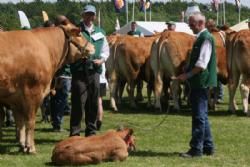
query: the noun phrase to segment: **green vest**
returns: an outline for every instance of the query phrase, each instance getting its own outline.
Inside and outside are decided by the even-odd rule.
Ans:
[[[140,38],[141,34],[141,31],[138,30],[134,31],[133,32],[132,30],[128,32],[127,35],[133,35],[131,36],[138,35]]]
[[[214,39],[210,33],[206,30],[200,34],[193,46],[192,51],[189,58],[189,62],[188,71],[189,71],[194,68],[196,63],[198,59],[200,54],[200,50],[202,45],[205,40],[207,40],[211,41],[212,45],[212,51],[210,59],[206,69],[195,75],[190,78],[189,80],[191,88],[201,88],[216,87],[217,85],[217,78],[216,63],[215,46]]]
[[[71,76],[70,67],[70,65],[69,64],[65,64],[64,66],[57,70],[56,74],[54,75],[59,76]]]
[[[84,29],[84,26],[82,26],[82,34],[90,43],[94,45],[95,49],[95,53],[89,56],[89,57],[86,62],[82,62],[84,61],[81,59],[72,64],[71,65],[71,71],[72,73],[82,71],[88,70],[90,71],[94,71],[101,74],[102,70],[102,66],[101,65],[99,66],[95,65],[92,61],[95,59],[101,59],[101,50],[103,46],[104,40],[104,38],[99,39],[95,41],[91,37],[92,34],[93,35],[96,33],[102,32],[105,37],[105,33],[102,29],[95,26],[94,25],[94,30],[91,35],[89,34],[89,32]]]

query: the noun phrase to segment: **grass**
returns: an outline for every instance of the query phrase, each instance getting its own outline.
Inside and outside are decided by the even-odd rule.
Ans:
[[[191,114],[189,110],[185,109],[178,113],[170,111],[168,115],[165,113],[158,113],[151,109],[146,108],[146,101],[139,103],[138,109],[132,111],[128,106],[128,102],[126,97],[123,105],[118,113],[114,113],[109,110],[109,103],[107,99],[104,100],[105,113],[104,117],[104,121],[101,133],[109,129],[113,129],[121,125],[126,126],[133,127],[135,131],[137,150],[131,154],[125,162],[106,162],[99,165],[105,167],[114,167],[118,166],[123,167],[189,167],[226,166],[224,167],[236,166],[250,166],[250,151],[249,147],[250,135],[250,123],[249,118],[245,117],[241,110],[237,112],[237,115],[231,115],[227,113],[228,98],[226,92],[225,102],[217,106],[217,111],[210,113],[210,122],[216,148],[216,153],[213,157],[205,156],[201,158],[185,159],[179,157],[177,153],[186,151],[190,148],[188,145],[191,133]],[[24,167],[30,166],[34,167],[45,166],[51,166],[51,153],[55,143],[69,136],[69,131],[59,133],[51,132],[51,124],[39,123],[40,116],[38,112],[35,135],[36,146],[38,153],[35,155],[26,155],[17,152],[18,150],[14,135],[14,128],[4,128],[4,137],[0,144],[0,166],[3,167],[15,166]],[[63,125],[65,129],[69,130],[69,116],[65,116]],[[158,126],[163,119],[165,121]]]

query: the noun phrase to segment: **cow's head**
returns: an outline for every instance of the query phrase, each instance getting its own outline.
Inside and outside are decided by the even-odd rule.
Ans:
[[[81,58],[85,58],[89,56],[90,55],[95,53],[95,50],[94,45],[91,44],[86,38],[81,35],[80,30],[80,29],[71,23],[67,20],[65,20],[60,26],[64,31],[66,37],[69,43],[69,47],[68,54],[66,61],[68,63],[72,63],[78,59]]]
[[[120,129],[117,130],[118,135],[124,140],[127,146],[128,151],[132,151],[136,150],[135,143],[135,135],[134,137],[133,132],[134,134],[133,129],[127,128],[123,129],[122,130]]]

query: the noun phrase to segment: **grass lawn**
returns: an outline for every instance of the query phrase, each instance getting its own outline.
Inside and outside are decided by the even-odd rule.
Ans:
[[[179,157],[177,153],[189,150],[189,143],[191,132],[191,114],[189,110],[185,109],[178,113],[171,112],[167,115],[164,113],[157,113],[152,109],[146,109],[146,101],[139,103],[138,110],[132,110],[128,107],[128,103],[125,97],[122,108],[118,113],[114,113],[109,110],[109,103],[106,98],[104,101],[105,113],[103,125],[101,132],[102,133],[109,129],[113,129],[121,125],[126,126],[133,127],[135,132],[137,150],[131,154],[125,162],[108,162],[100,164],[100,166],[109,167],[170,167],[198,167],[217,166],[221,167],[240,166],[250,166],[250,149],[249,145],[250,137],[250,122],[249,118],[245,117],[241,110],[237,112],[237,115],[231,115],[227,113],[228,103],[227,90],[226,89],[225,102],[217,106],[216,112],[210,112],[210,121],[215,144],[216,144],[216,154],[213,156],[203,156],[202,158],[184,159]],[[63,126],[68,131],[59,133],[51,132],[51,124],[39,123],[40,117],[40,111],[38,114],[35,133],[35,140],[38,153],[35,155],[26,155],[17,152],[18,150],[14,135],[14,128],[4,128],[4,137],[0,144],[0,167],[10,167],[14,166],[23,167],[54,166],[50,164],[51,153],[55,143],[69,136],[69,116],[65,116]],[[163,119],[165,121],[159,126],[157,126]]]

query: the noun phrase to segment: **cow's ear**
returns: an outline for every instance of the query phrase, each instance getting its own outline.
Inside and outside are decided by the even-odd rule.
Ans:
[[[80,33],[80,28],[75,27],[77,28],[72,28],[71,30],[71,34],[75,36],[78,36]]]

